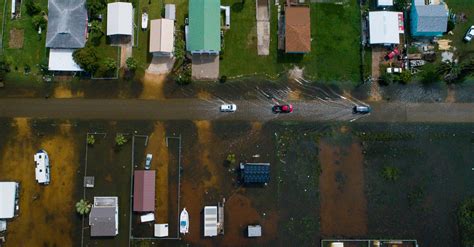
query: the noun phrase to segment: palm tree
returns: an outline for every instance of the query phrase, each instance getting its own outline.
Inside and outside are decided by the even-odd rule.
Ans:
[[[91,208],[91,204],[87,201],[83,199],[80,200],[80,201],[75,204],[76,210],[80,215],[84,215],[89,213]]]
[[[462,80],[462,76],[463,72],[465,66],[455,62],[447,61],[442,63],[441,63],[438,69],[439,74],[443,76],[443,79],[448,83],[454,83],[454,82]]]

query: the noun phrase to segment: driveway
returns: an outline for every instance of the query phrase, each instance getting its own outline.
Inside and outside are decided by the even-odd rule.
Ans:
[[[214,81],[218,79],[219,75],[219,56],[217,55],[200,54],[196,54],[192,56],[192,78],[196,80],[210,80]]]
[[[269,55],[270,35],[270,19],[268,1],[270,0],[256,0],[256,4],[257,36],[257,41],[258,55]]]
[[[146,71],[147,73],[156,74],[167,74],[167,73],[171,72],[175,62],[175,58],[174,57],[160,56],[154,56],[149,66]]]
[[[272,114],[270,103],[257,100],[241,100],[232,102],[238,105],[238,111],[234,113],[220,113],[218,109],[221,102],[218,100],[182,99],[152,100],[120,99],[0,99],[0,117],[13,118],[18,117],[60,119],[92,119],[115,120],[234,120],[257,121],[347,121],[380,122],[427,122],[436,123],[440,122],[455,123],[474,123],[474,103],[393,103],[379,102],[372,105],[373,113],[366,116],[354,115],[351,111],[351,104],[342,100],[327,102],[315,100],[307,101],[291,101],[295,108],[294,112],[289,114]]]

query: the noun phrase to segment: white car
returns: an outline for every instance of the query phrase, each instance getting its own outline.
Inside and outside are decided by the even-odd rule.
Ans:
[[[466,42],[470,42],[474,36],[474,25],[470,27],[467,32],[464,38],[464,39]]]
[[[224,104],[220,106],[220,111],[223,112],[235,112],[237,110],[237,106],[234,104]]]
[[[388,68],[387,69],[387,73],[400,73],[402,72],[402,68],[394,68],[390,67]]]

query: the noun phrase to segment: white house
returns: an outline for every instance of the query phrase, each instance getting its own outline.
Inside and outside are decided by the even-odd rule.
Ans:
[[[127,35],[131,36],[133,31],[133,8],[131,3],[125,2],[115,2],[107,4],[107,36],[116,35]]]
[[[50,180],[50,169],[49,158],[47,152],[43,150],[38,151],[34,156],[34,159],[36,167],[35,168],[35,174],[37,182],[41,184],[49,184]]]
[[[381,44],[385,45],[400,44],[400,34],[404,33],[403,14],[402,12],[380,11],[369,12],[369,26],[370,44]]]
[[[0,219],[9,219],[14,217],[15,213],[18,208],[18,202],[19,196],[18,198],[19,192],[18,194],[19,184],[16,182],[0,182],[0,196],[1,200],[0,207]]]
[[[156,56],[171,56],[174,49],[174,32],[175,28],[174,25],[174,21],[169,19],[157,19],[155,20],[151,20],[150,37],[150,41],[149,52]]]

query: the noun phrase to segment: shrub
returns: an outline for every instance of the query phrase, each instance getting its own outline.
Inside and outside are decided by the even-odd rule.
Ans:
[[[191,77],[191,66],[188,64],[184,64],[180,71],[179,71],[175,77],[175,80],[177,84],[181,85],[185,85],[190,84],[192,80]]]
[[[419,75],[420,77],[421,82],[424,84],[430,84],[434,83],[439,82],[440,78],[440,77],[437,70],[435,65],[431,64],[427,64],[422,67],[422,70]]]
[[[102,10],[104,10],[107,5],[107,0],[87,0],[86,5],[86,6],[92,17],[94,17],[99,14]]]
[[[400,175],[400,171],[398,167],[385,166],[382,171],[382,175],[384,178],[385,179],[389,181],[394,181],[398,180]]]
[[[117,64],[115,60],[109,57],[108,57],[103,60],[103,64],[107,72],[111,72],[116,70],[117,68]]]
[[[400,74],[399,79],[401,83],[406,84],[410,82],[411,82],[412,76],[411,72],[409,70],[405,70]]]
[[[135,71],[138,67],[138,62],[133,57],[129,57],[128,59],[127,57],[126,63],[128,70],[133,71]]]
[[[32,18],[32,22],[35,29],[39,29],[40,27],[44,30],[45,29],[47,25],[47,21],[44,17],[43,15],[36,15]]]
[[[229,164],[234,165],[236,162],[236,155],[232,153],[230,154],[228,154],[226,160]]]
[[[383,85],[388,85],[393,83],[395,79],[395,77],[392,73],[388,73],[384,72],[380,77],[380,83]]]
[[[87,144],[91,146],[95,144],[95,136],[91,134],[90,133],[87,137]]]
[[[473,197],[466,199],[461,205],[458,211],[458,218],[460,229],[462,242],[463,246],[474,246],[474,197]]]
[[[98,60],[97,53],[94,47],[88,46],[85,47],[74,51],[73,56],[74,61],[85,71],[90,73],[94,73],[97,69],[98,67],[98,63],[97,65]]]
[[[98,45],[100,44],[100,40],[104,34],[103,30],[102,29],[102,25],[99,21],[95,20],[91,22],[91,27],[89,28],[90,32],[89,38],[92,43],[97,46]]]

